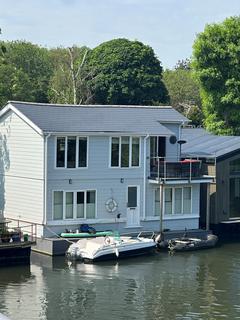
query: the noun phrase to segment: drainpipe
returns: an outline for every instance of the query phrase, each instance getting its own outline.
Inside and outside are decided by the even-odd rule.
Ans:
[[[146,146],[147,139],[149,138],[149,135],[146,135],[148,136],[144,137],[144,177],[143,194],[143,219],[145,219],[146,215],[146,173],[147,167],[146,169],[147,160],[146,162],[147,158],[146,160],[147,153]]]
[[[47,153],[48,143],[48,138],[50,137],[51,133],[48,133],[48,134],[44,136],[44,211],[42,224],[44,225],[46,224],[47,206],[47,157],[48,151]]]

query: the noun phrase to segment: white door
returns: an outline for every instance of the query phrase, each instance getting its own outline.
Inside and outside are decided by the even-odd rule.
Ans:
[[[140,209],[139,202],[140,204],[139,198],[140,200],[139,186],[128,186],[127,193],[127,227],[136,227],[140,226]]]

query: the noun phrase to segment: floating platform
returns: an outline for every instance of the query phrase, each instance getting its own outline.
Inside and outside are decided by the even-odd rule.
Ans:
[[[6,266],[13,265],[11,266],[20,265],[26,265],[30,264],[31,247],[32,243],[33,242],[27,241],[25,242],[20,242],[4,243],[0,243],[0,266]]]

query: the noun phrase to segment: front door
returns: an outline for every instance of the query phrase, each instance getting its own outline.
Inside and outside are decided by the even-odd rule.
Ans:
[[[140,199],[139,192],[139,186],[128,186],[127,195],[127,227],[136,227],[140,226],[140,214],[139,197]]]

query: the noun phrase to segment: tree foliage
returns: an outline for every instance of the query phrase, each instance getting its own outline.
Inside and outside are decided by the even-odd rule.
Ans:
[[[193,66],[201,85],[201,93],[204,113],[206,118],[205,123],[208,130],[218,134],[229,134],[240,135],[240,58],[240,17],[229,17],[223,23],[207,25],[202,33],[197,36],[193,48]]]
[[[3,105],[9,100],[20,100],[38,102],[48,102],[47,93],[51,71],[50,62],[48,56],[48,50],[24,41],[15,41],[11,42],[0,42],[1,49],[0,70],[0,104]]]
[[[191,120],[193,125],[201,125],[202,123],[203,116],[201,108],[200,90],[199,86],[197,82],[194,78],[190,65],[189,61],[179,61],[174,70],[165,70],[163,74],[163,80],[168,91],[170,99],[170,104],[177,110],[182,113]]]
[[[100,45],[91,51],[87,64],[89,70],[94,70],[94,78],[89,82],[94,93],[93,102],[103,104],[117,104],[148,105],[164,103],[168,101],[167,91],[162,81],[162,68],[160,62],[156,57],[152,48],[143,44],[138,41],[132,41],[125,39],[114,39]]]
[[[51,78],[49,89],[49,100],[53,103],[81,104],[90,103],[92,96],[89,85],[87,80],[91,79],[91,70],[87,71],[85,66],[90,50],[86,47],[78,47],[74,46],[69,48],[58,48],[50,50],[50,56],[53,68],[53,74]]]

